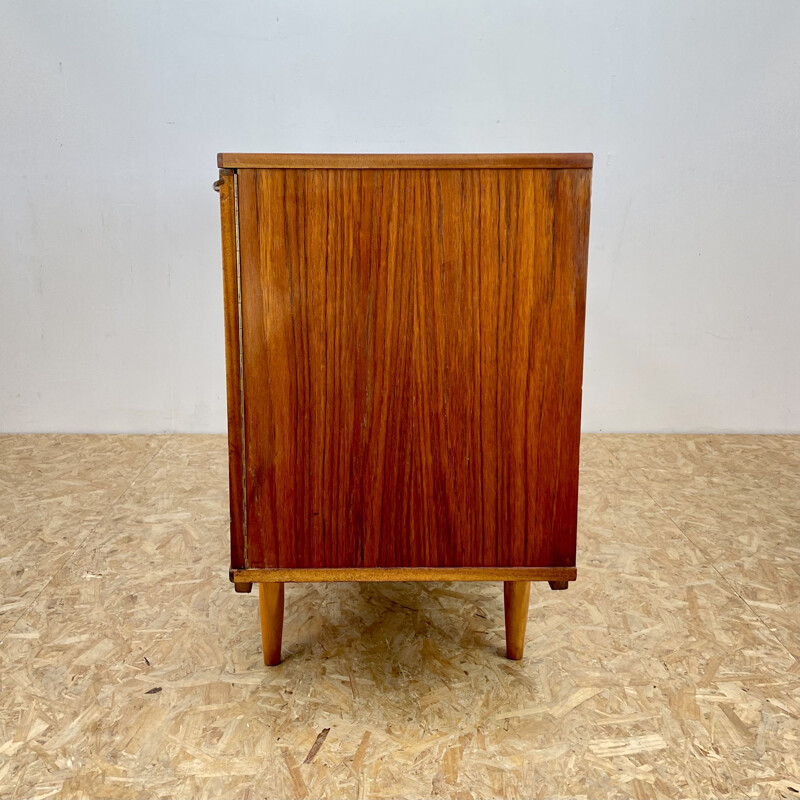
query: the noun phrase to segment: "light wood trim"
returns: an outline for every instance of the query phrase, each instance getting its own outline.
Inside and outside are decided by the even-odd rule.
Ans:
[[[392,568],[284,568],[231,570],[230,577],[234,583],[307,582],[347,582],[416,581],[574,581],[577,576],[577,567],[456,567],[450,568],[396,567]]]
[[[281,652],[284,611],[284,583],[260,583],[259,588],[259,604],[264,664],[269,666],[276,665],[281,662]]]
[[[523,657],[529,604],[530,586],[530,581],[505,581],[504,586],[504,599],[506,642],[506,656],[512,660],[518,660]]]
[[[299,154],[218,153],[218,167],[235,168],[355,169],[424,169],[428,168],[443,169],[512,168],[541,169],[592,169],[593,155],[589,153],[463,154]]]

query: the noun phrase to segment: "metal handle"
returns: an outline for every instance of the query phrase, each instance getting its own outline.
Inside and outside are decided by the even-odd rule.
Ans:
[[[220,192],[220,188],[224,182],[224,180],[223,179],[219,179],[213,183],[213,190],[219,193]]]

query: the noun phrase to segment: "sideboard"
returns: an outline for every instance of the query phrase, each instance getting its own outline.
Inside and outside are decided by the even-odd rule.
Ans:
[[[258,583],[265,664],[280,662],[285,583],[311,581],[504,581],[507,657],[522,658],[531,581],[547,581],[552,589],[565,589],[576,577],[576,536],[585,300],[592,158],[588,154],[390,155],[224,154],[219,155],[227,383],[231,557],[230,577],[237,591],[248,592]]]

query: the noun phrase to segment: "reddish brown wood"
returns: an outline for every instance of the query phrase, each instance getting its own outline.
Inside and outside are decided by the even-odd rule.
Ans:
[[[589,169],[360,169],[239,169],[246,489],[247,565],[252,568],[437,567],[570,567],[575,565],[579,428],[590,182]]]
[[[227,384],[227,407],[228,429],[231,560],[231,568],[243,568],[248,566],[245,558],[246,540],[244,529],[244,504],[242,448],[242,411],[240,386],[241,374],[241,359],[239,335],[239,281],[237,259],[236,214],[236,179],[234,170],[223,169],[215,186],[219,190],[220,198],[222,241],[223,287]]]

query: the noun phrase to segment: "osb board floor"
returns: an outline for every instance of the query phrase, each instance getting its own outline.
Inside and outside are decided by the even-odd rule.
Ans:
[[[445,798],[651,798],[798,797],[798,779],[798,438],[774,436],[584,436],[579,534],[579,579],[564,593],[533,586],[524,661],[504,659],[502,588],[497,583],[287,585],[283,664],[267,669],[261,661],[256,595],[236,595],[228,582],[226,439],[212,436],[0,436],[0,797]]]

